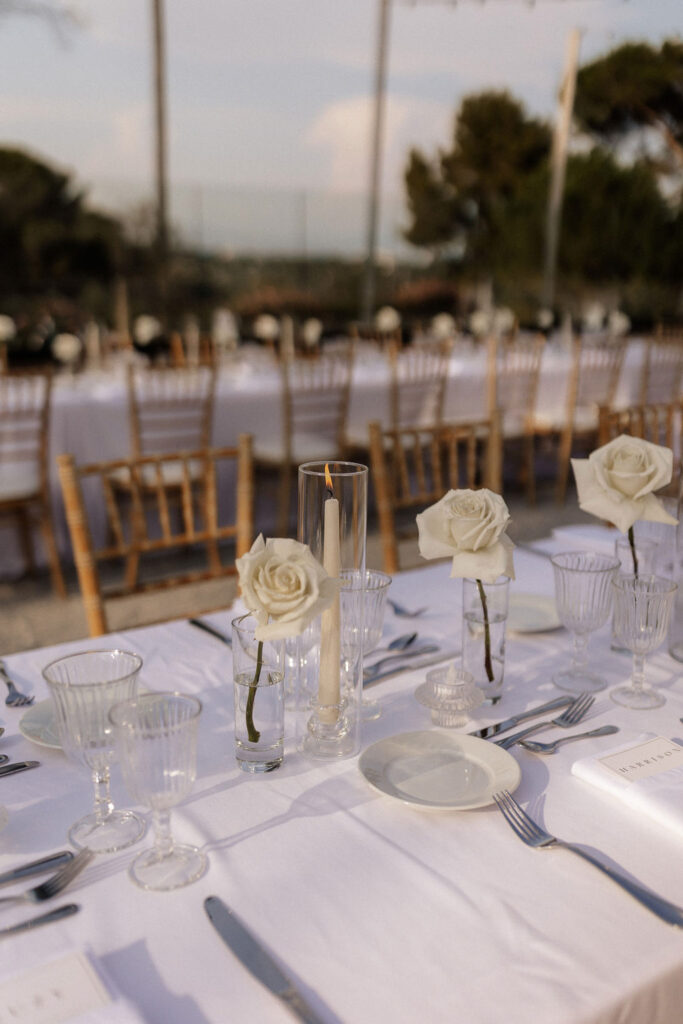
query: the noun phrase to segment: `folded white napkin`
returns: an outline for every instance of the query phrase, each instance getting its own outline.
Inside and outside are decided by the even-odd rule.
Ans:
[[[144,1024],[144,1018],[134,1005],[119,995],[97,958],[91,952],[68,945],[67,925],[53,924],[37,931],[5,939],[0,977],[0,1018],[5,1011],[15,1024]]]
[[[637,812],[647,816],[673,831],[683,840],[683,746],[667,738],[649,732],[594,756],[578,760],[572,766],[572,774],[594,785],[623,802]]]

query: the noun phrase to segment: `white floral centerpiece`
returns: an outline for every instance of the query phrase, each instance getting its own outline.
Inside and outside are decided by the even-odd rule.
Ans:
[[[485,646],[485,668],[488,680],[493,683],[494,675],[491,660],[489,618],[484,583],[493,583],[502,575],[514,580],[513,550],[515,546],[505,533],[510,517],[507,506],[501,496],[483,487],[479,490],[461,489],[448,491],[444,497],[416,517],[419,535],[419,551],[423,558],[430,559],[452,557],[451,578],[475,578],[482,605]]]
[[[254,678],[250,686],[246,711],[246,722],[249,739],[258,743],[259,735],[253,724],[253,706],[261,672],[264,641],[284,639],[300,635],[311,621],[331,605],[339,589],[339,581],[330,577],[305,544],[287,538],[266,540],[259,534],[248,553],[236,559],[241,595],[248,610],[256,619],[258,624],[254,634],[258,644]]]
[[[620,532],[627,534],[633,558],[634,575],[639,575],[633,528],[635,521],[644,520],[675,525],[678,521],[666,511],[653,492],[665,486],[672,480],[673,454],[672,449],[624,434],[593,451],[588,458],[571,460],[577,488],[580,508],[589,513],[614,524]]]

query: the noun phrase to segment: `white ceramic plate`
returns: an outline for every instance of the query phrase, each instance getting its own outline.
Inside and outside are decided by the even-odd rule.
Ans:
[[[513,592],[509,598],[509,607],[507,625],[509,631],[517,633],[532,633],[550,631],[560,628],[561,624],[553,597],[536,594]]]
[[[19,729],[24,737],[41,746],[56,749],[61,749],[54,718],[52,701],[48,699],[30,706],[19,722]]]
[[[486,806],[493,803],[493,794],[504,789],[515,791],[521,779],[520,766],[512,755],[493,743],[463,734],[449,734],[438,731],[415,731],[396,735],[376,742],[365,750],[359,760],[360,771],[374,788],[387,795],[425,809],[464,810]]]

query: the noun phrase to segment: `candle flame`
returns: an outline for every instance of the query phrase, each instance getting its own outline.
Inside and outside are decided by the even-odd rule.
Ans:
[[[329,470],[329,466],[326,462],[325,467],[325,484],[328,491],[332,494],[333,492],[333,488],[331,475]]]

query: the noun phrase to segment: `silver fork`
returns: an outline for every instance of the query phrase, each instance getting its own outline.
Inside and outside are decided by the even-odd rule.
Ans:
[[[645,907],[666,922],[677,927],[683,927],[683,909],[639,885],[620,873],[604,864],[595,857],[576,845],[558,839],[543,829],[521,808],[508,791],[501,791],[493,795],[494,800],[513,832],[527,845],[540,850],[559,848],[568,849],[593,865],[624,889]]]
[[[595,699],[592,695],[585,693],[577,697],[565,710],[561,715],[554,719],[537,723],[509,736],[495,742],[504,749],[508,749],[535,732],[555,726],[566,728],[575,725],[582,719],[593,704]]]
[[[41,884],[17,895],[12,896],[0,897],[0,903],[15,902],[29,902],[40,903],[57,895],[81,872],[94,856],[93,851],[88,848],[84,848],[57,872]]]
[[[22,694],[16,687],[7,673],[4,662],[0,659],[0,675],[4,681],[8,689],[8,695],[5,700],[6,706],[15,707],[25,706],[33,703],[35,697]]]

